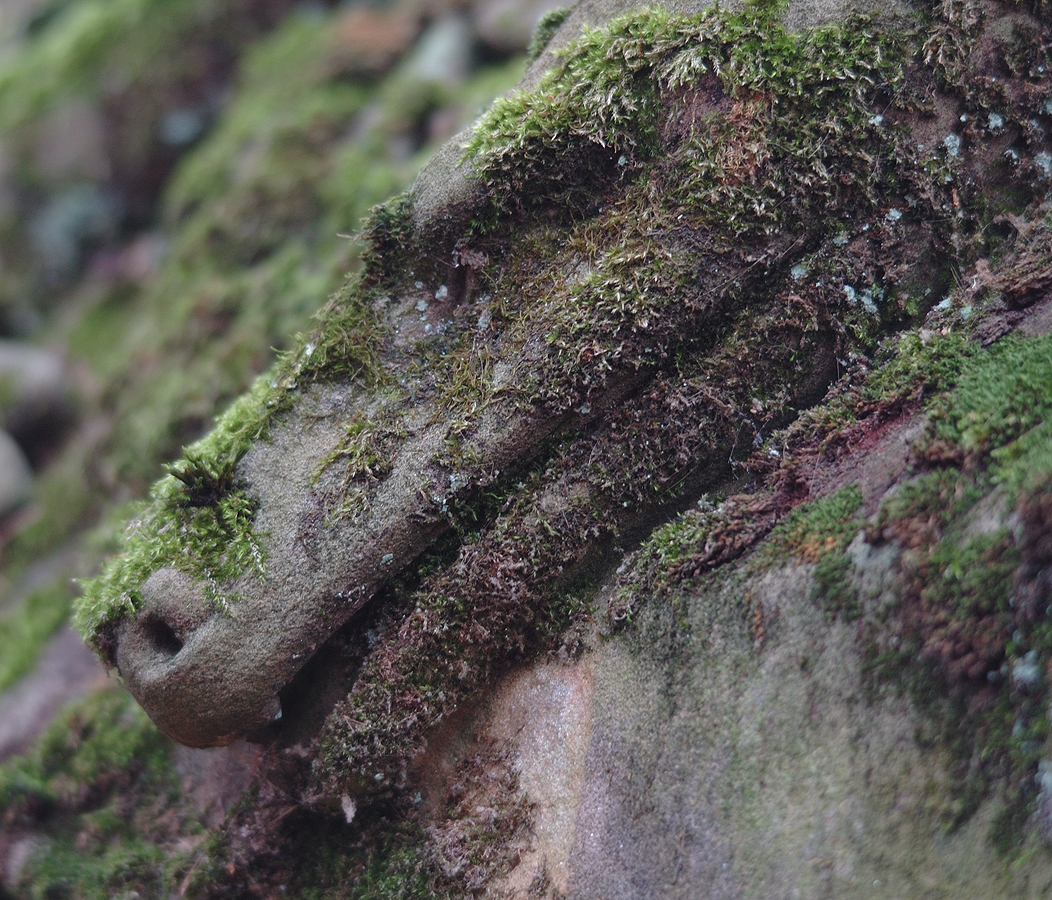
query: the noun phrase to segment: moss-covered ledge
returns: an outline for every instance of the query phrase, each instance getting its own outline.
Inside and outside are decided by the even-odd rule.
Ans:
[[[572,642],[592,584],[656,519],[737,478],[756,447],[825,395],[845,366],[852,368],[942,300],[958,266],[984,251],[985,231],[1000,213],[1016,213],[1047,189],[1047,140],[1027,125],[1049,99],[1045,75],[997,70],[1004,93],[993,128],[988,97],[949,64],[978,47],[982,31],[963,31],[955,13],[884,18],[829,5],[822,22],[787,30],[779,7],[749,4],[735,11],[635,10],[584,32],[572,14],[552,39],[561,55],[542,54],[522,90],[497,103],[466,141],[446,147],[408,195],[377,210],[364,236],[366,267],[320,314],[318,326],[157,488],[151,505],[128,532],[124,553],[87,587],[79,613],[82,627],[164,732],[193,746],[225,742],[263,730],[286,742],[317,735],[312,797],[361,798],[395,789],[434,728],[510,663]],[[785,489],[766,514],[773,521],[807,491],[783,473]],[[1045,27],[1021,7],[1011,8],[1020,32]]]

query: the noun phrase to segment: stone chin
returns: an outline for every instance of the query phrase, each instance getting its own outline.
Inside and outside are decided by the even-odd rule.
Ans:
[[[244,652],[258,642],[258,636],[251,633],[251,622],[216,610],[204,597],[201,585],[189,576],[174,569],[163,569],[153,574],[142,586],[143,606],[137,614],[124,620],[117,629],[116,665],[126,687],[165,735],[187,746],[201,748],[228,744],[264,729],[281,716],[278,692],[286,680],[269,669],[265,656]]]

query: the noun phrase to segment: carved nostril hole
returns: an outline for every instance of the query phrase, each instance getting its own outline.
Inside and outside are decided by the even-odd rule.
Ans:
[[[162,655],[170,657],[176,655],[184,646],[183,642],[168,623],[156,616],[148,616],[142,623],[143,632],[154,648]]]

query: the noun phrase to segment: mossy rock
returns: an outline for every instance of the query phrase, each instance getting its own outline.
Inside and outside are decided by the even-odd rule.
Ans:
[[[387,801],[414,777],[410,766],[439,728],[513,665],[578,648],[596,591],[642,537],[707,494],[755,489],[752,500],[683,515],[654,541],[610,607],[617,623],[686,623],[659,603],[750,551],[812,487],[787,448],[834,444],[870,415],[890,415],[959,380],[958,351],[979,324],[983,296],[1037,297],[1040,283],[1048,142],[1029,122],[1052,100],[1048,76],[1021,66],[1010,51],[1028,34],[1047,35],[1047,25],[1021,5],[1000,19],[963,20],[961,10],[869,9],[841,4],[634,10],[598,3],[578,6],[553,34],[520,87],[434,157],[409,193],[376,210],[365,233],[365,267],[320,312],[318,326],[223,417],[213,435],[188,448],[128,530],[123,551],[86,589],[77,614],[82,631],[165,733],[192,746],[208,746],[251,736],[283,746],[311,742],[311,801],[319,807]],[[831,615],[877,627],[853,574],[852,540],[881,498],[848,488],[783,524],[741,577],[795,560],[816,570],[784,576],[815,584]],[[1014,407],[995,419],[975,370],[930,436],[958,452],[1043,460],[1048,441]],[[989,261],[1012,221],[1030,222],[1030,241],[1003,267]],[[1007,278],[1013,258],[1023,276],[953,289],[954,278],[980,260]],[[972,414],[994,421],[998,441],[982,443],[969,422]],[[864,362],[893,356],[882,376],[866,380]],[[969,545],[969,561],[999,550]]]

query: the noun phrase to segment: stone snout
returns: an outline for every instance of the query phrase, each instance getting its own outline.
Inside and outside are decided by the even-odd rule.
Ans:
[[[177,742],[196,748],[227,744],[267,727],[280,716],[279,690],[289,679],[287,673],[274,671],[267,658],[277,658],[265,651],[248,618],[219,612],[205,596],[202,584],[186,574],[169,567],[152,574],[142,586],[143,606],[137,614],[124,620],[117,631],[116,666],[127,688],[162,732]]]

